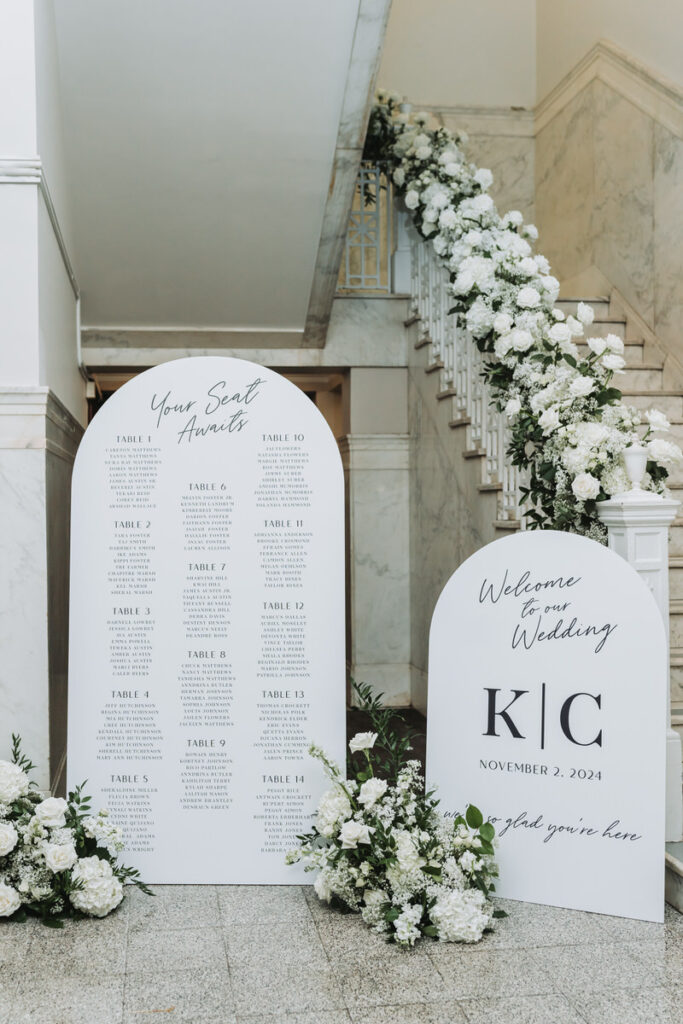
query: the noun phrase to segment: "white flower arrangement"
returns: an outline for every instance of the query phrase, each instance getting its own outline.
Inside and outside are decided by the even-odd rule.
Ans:
[[[90,814],[90,803],[81,786],[68,795],[68,799],[43,796],[28,776],[35,766],[22,754],[19,737],[13,735],[13,761],[0,760],[0,918],[25,919],[27,913],[36,915],[51,927],[62,927],[62,917],[83,915],[105,917],[123,901],[123,882],[133,883],[151,896],[149,889],[141,882],[137,871],[119,864],[116,856],[123,848],[122,835],[104,809],[94,816]]]
[[[494,859],[495,829],[471,804],[464,817],[448,820],[438,811],[438,801],[431,792],[426,794],[419,761],[407,759],[411,737],[399,738],[392,730],[393,711],[383,708],[367,686],[353,684],[376,731],[356,734],[348,745],[352,754],[359,754],[349,778],[314,744],[309,754],[321,761],[332,786],[321,798],[312,832],[299,838],[301,845],[287,856],[288,863],[303,862],[307,871],[318,870],[313,889],[321,900],[360,914],[368,926],[400,946],[412,946],[422,936],[449,942],[478,942],[496,917],[507,916],[494,908],[490,897],[498,871]]]
[[[429,121],[398,115],[394,99],[385,93],[372,110],[364,155],[373,162],[384,161],[419,233],[429,241],[451,274],[453,313],[488,359],[484,371],[498,410],[507,414],[512,437],[508,454],[513,464],[527,471],[530,484],[521,491],[529,526],[569,530],[604,540],[606,532],[597,515],[597,504],[629,484],[623,469],[622,451],[633,444],[645,443],[649,452],[644,488],[664,494],[668,470],[683,459],[680,449],[670,442],[651,438],[652,432],[669,429],[664,415],[652,410],[643,437],[641,413],[625,405],[612,380],[625,366],[623,341],[616,336],[589,337],[595,313],[589,305],[579,302],[575,316],[566,317],[555,307],[560,285],[550,274],[548,261],[530,248],[539,233],[515,210],[500,217],[488,192],[493,180],[491,173],[468,162],[462,148],[467,138],[441,127],[428,128]],[[607,428],[599,443],[591,442],[585,429],[592,424]],[[576,341],[583,338],[587,354],[580,355]]]

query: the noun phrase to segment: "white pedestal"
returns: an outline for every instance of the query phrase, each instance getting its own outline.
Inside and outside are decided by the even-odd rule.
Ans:
[[[646,491],[634,490],[598,504],[598,512],[601,520],[608,528],[608,546],[628,561],[648,585],[660,609],[664,622],[668,645],[669,629],[669,596],[668,529],[679,508],[679,502]],[[671,726],[670,709],[667,713],[666,774],[666,842],[679,841],[683,836],[683,805],[681,783],[681,740]],[[667,678],[669,660],[667,655]]]

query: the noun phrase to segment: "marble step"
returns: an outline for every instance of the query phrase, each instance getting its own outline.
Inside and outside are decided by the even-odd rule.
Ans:
[[[610,334],[616,335],[622,340],[626,339],[627,326],[625,321],[612,320],[607,319],[605,320],[596,320],[591,324],[585,327],[585,337],[605,337]]]
[[[639,365],[643,363],[644,355],[644,344],[641,338],[634,340],[628,340],[624,341],[625,348],[624,357],[628,365]],[[578,345],[580,357],[584,358],[591,353],[586,344],[579,342]],[[591,337],[596,336],[591,333]]]
[[[616,385],[622,392],[626,403],[644,411],[653,408],[659,409],[670,419],[680,419],[683,415],[683,391],[679,390],[647,389],[628,387],[622,377],[621,386],[617,381]]]
[[[627,366],[623,373],[615,374],[612,380],[613,385],[624,391],[631,390],[635,391],[644,390],[653,391],[661,388],[663,380],[663,371],[661,366],[653,363],[645,363],[637,366]]]
[[[569,296],[557,300],[555,306],[563,311],[567,315],[571,314],[576,317],[577,307],[579,302],[583,302],[593,308],[596,320],[609,318],[610,312],[610,301],[608,297],[601,296],[590,298],[578,298]]]

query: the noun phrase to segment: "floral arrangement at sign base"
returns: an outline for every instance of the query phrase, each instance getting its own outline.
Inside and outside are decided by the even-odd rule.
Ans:
[[[425,789],[420,763],[409,758],[412,734],[401,735],[394,726],[395,711],[383,707],[368,685],[353,683],[361,709],[368,713],[373,730],[357,734],[351,739],[348,776],[316,746],[311,746],[309,754],[320,760],[332,785],[320,801],[312,832],[298,837],[300,846],[288,854],[287,863],[303,862],[307,871],[319,870],[313,888],[320,899],[344,910],[359,913],[368,926],[400,946],[413,946],[421,936],[448,942],[478,942],[495,918],[507,916],[504,911],[495,909],[490,898],[498,872],[494,857],[495,829],[475,806],[469,805],[464,816],[447,820],[438,810],[438,799]]]
[[[560,288],[545,257],[532,251],[539,231],[515,209],[501,216],[488,192],[494,180],[491,171],[468,162],[463,148],[467,141],[466,133],[453,134],[442,126],[431,128],[429,113],[407,114],[400,96],[379,91],[369,122],[363,158],[384,164],[420,236],[427,241],[450,274],[451,313],[485,357],[483,376],[489,385],[495,408],[508,417],[511,437],[508,454],[513,464],[526,472],[528,483],[520,490],[528,527],[574,531],[604,542],[607,533],[597,514],[597,503],[630,489],[623,463],[624,449],[644,442],[648,455],[643,489],[665,494],[668,471],[683,459],[679,446],[651,434],[669,429],[665,415],[656,409],[644,414],[625,404],[613,378],[624,371],[624,343],[618,336],[590,337],[594,309],[580,302],[574,317],[555,307]]]
[[[12,761],[0,760],[0,919],[25,920],[28,914],[37,915],[48,926],[62,928],[64,917],[105,917],[122,902],[124,883],[132,883],[149,895],[153,895],[140,879],[137,870],[119,864],[117,856],[124,846],[121,832],[111,821],[105,809],[93,815],[82,784],[65,798],[45,797],[28,775],[36,767],[22,754],[20,738],[13,734]]]

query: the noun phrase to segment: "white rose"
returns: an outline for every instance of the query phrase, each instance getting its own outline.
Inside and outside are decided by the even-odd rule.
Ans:
[[[537,267],[535,259],[530,256],[525,256],[519,262],[516,268],[519,273],[527,277],[533,277],[537,272]]]
[[[553,325],[548,332],[548,338],[552,341],[556,343],[566,342],[570,340],[571,336],[571,332],[569,326],[565,323],[560,322]]]
[[[604,353],[607,347],[606,340],[599,337],[587,339],[587,344],[590,350],[597,355],[600,356]]]
[[[510,331],[513,323],[512,317],[507,313],[499,313],[494,318],[493,325],[494,330],[499,334],[504,334]]]
[[[468,850],[460,856],[459,864],[462,870],[471,873],[474,869],[477,863],[477,858],[472,852]]]
[[[369,844],[371,841],[370,833],[371,829],[366,825],[356,820],[351,820],[344,823],[341,828],[339,836],[341,840],[342,849],[353,849],[357,847],[359,843],[365,844]]]
[[[65,824],[65,813],[68,807],[67,801],[62,798],[55,798],[51,797],[44,800],[36,806],[34,812],[36,817],[41,824],[46,827],[63,827]]]
[[[419,195],[417,191],[410,189],[412,190],[407,191],[404,198],[404,202],[407,208],[410,210],[416,209],[419,204]]]
[[[452,177],[457,176],[460,172],[460,165],[456,162],[450,162],[445,164],[444,171],[447,175]]]
[[[574,480],[572,484],[572,490],[576,498],[583,501],[596,498],[600,490],[600,481],[590,473],[580,473]]]
[[[523,221],[523,217],[520,211],[512,210],[505,215],[503,219],[504,224],[518,226],[522,225]]]
[[[359,803],[363,804],[367,808],[372,807],[384,794],[388,787],[387,781],[372,777],[364,782],[361,786],[358,798]]]
[[[570,394],[574,397],[584,397],[590,394],[593,390],[595,386],[595,379],[588,376],[578,376],[572,380],[569,386]]]
[[[12,823],[0,823],[0,857],[5,856],[13,850],[18,841],[18,834]]]
[[[507,403],[505,407],[505,414],[510,418],[517,416],[521,410],[521,402],[519,398],[512,398]]]
[[[539,420],[539,424],[541,427],[544,435],[548,435],[558,428],[560,424],[559,412],[556,406],[553,406],[544,411]]]
[[[536,226],[530,223],[523,226],[521,233],[527,238],[529,238],[534,241],[538,239],[539,232]],[[549,265],[547,259],[539,254],[536,258],[539,269],[545,268],[543,272],[547,272]]]
[[[452,289],[455,295],[467,294],[474,287],[475,281],[473,273],[468,270],[461,270],[458,274],[455,281],[453,282]]]
[[[666,416],[661,411],[654,409],[646,411],[645,416],[647,421],[652,430],[659,431],[666,431],[670,429],[670,424]]]
[[[536,308],[540,303],[540,294],[536,289],[530,286],[526,286],[521,288],[517,296],[517,305],[523,308]]]
[[[607,347],[612,354],[623,355],[624,351],[624,345],[623,340],[616,335],[609,333],[605,339]]]
[[[683,454],[678,446],[668,441],[661,439],[652,439],[647,444],[648,453],[651,459],[664,466],[674,466],[680,463],[683,459]]]
[[[551,302],[555,302],[560,290],[560,283],[553,275],[544,275],[541,279],[541,285],[544,292]]]
[[[516,329],[511,332],[511,344],[515,351],[524,352],[533,346],[533,337],[530,332],[522,329]]]
[[[493,173],[488,169],[480,167],[474,175],[474,180],[480,187],[484,191],[491,187],[493,180]]]
[[[399,187],[403,186],[405,182],[405,172],[403,168],[399,167],[394,170],[393,175],[393,180],[395,184]]]
[[[0,917],[9,917],[17,911],[21,905],[21,900],[17,890],[10,886],[0,882]]]
[[[508,354],[512,347],[512,337],[509,333],[501,336],[494,342],[494,352],[499,359],[503,358]]]
[[[593,321],[595,316],[594,311],[590,306],[582,302],[579,302],[577,308],[577,319],[585,326],[590,325]]]
[[[431,155],[432,151],[431,146],[421,146],[416,149],[415,154],[416,158],[420,160],[427,160]]]
[[[369,732],[361,732],[363,733],[358,733],[349,741],[349,747],[352,753],[362,750],[369,749],[373,747],[377,739],[377,733]]]
[[[72,880],[82,882],[83,888],[72,891],[69,895],[70,901],[75,908],[89,915],[99,917],[107,916],[123,900],[123,885],[113,874],[110,863],[95,856],[79,859],[73,869]]]
[[[566,323],[571,333],[572,337],[582,337],[584,332],[583,326],[580,321],[571,315],[567,317]]]
[[[9,804],[27,793],[29,788],[29,779],[23,770],[13,763],[4,760],[0,760],[0,803],[5,804]]]
[[[455,227],[458,221],[457,215],[455,211],[452,207],[446,207],[441,212],[439,219],[439,227],[443,229],[451,229]]]
[[[76,851],[72,843],[62,844],[46,843],[44,851],[46,866],[54,873],[68,870],[73,867],[78,858]]]
[[[625,361],[622,356],[612,353],[608,353],[602,356],[601,362],[605,369],[614,372],[620,372],[625,365]]]

